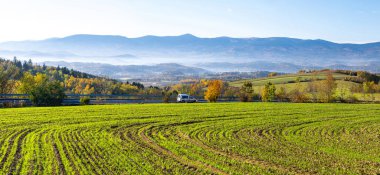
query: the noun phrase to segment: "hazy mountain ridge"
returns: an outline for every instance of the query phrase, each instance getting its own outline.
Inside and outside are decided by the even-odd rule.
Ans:
[[[366,64],[356,66],[352,66],[341,64],[336,64],[324,66],[314,65],[299,65],[291,63],[285,62],[276,62],[256,61],[258,62],[236,63],[222,62],[204,63],[200,63],[195,66],[206,69],[211,71],[218,72],[225,71],[232,72],[236,71],[237,72],[243,72],[262,71],[277,72],[294,73],[300,70],[319,70],[323,69],[344,70],[362,70],[371,72],[376,73],[380,73],[380,62],[369,62]]]
[[[319,64],[322,66],[329,64],[355,64],[358,62],[380,61],[380,43],[356,44],[341,44],[323,40],[307,40],[281,37],[265,38],[234,38],[228,37],[206,38],[201,38],[188,34],[187,35],[159,37],[160,36],[147,36],[136,38],[129,38],[121,36],[103,35],[75,35],[62,38],[55,38],[38,41],[21,41],[0,43],[0,50],[14,51],[50,53],[67,53],[83,57],[88,60],[80,60],[91,62],[90,57],[117,57],[123,55],[131,55],[131,58],[138,57],[138,58],[155,59],[151,61],[161,62],[159,59],[172,58],[169,62],[177,61],[177,63],[186,62],[196,63],[211,62],[251,62],[263,60],[268,61],[278,61],[287,62],[295,64]],[[112,60],[116,65],[118,60]],[[187,62],[185,58],[191,58]],[[120,61],[125,58],[121,57]]]
[[[271,72],[265,71],[231,72],[214,72],[206,70],[201,68],[186,66],[174,63],[165,63],[154,65],[116,65],[97,63],[71,62],[65,62],[61,61],[59,62],[48,62],[40,63],[45,65],[66,67],[70,69],[81,70],[95,75],[118,79],[122,80],[135,81],[139,82],[147,86],[153,85],[154,86],[165,86],[174,84],[179,83],[183,80],[190,79],[221,79],[225,81],[233,81],[243,79],[248,79],[266,77]]]

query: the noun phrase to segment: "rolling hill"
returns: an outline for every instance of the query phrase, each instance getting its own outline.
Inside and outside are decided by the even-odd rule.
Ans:
[[[309,88],[310,82],[314,80],[317,81],[325,80],[327,75],[327,71],[319,71],[314,73],[305,73],[289,74],[281,75],[270,77],[266,77],[250,79],[239,80],[230,82],[229,85],[235,87],[241,87],[244,82],[248,81],[253,83],[253,88],[255,93],[260,93],[264,86],[269,82],[275,85],[277,89],[284,88],[287,93],[292,91],[296,89],[303,91],[305,91]],[[341,90],[348,89],[353,92],[354,96],[359,100],[366,100],[366,95],[365,97],[361,91],[362,82],[352,81],[358,76],[354,75],[348,75],[347,73],[343,73],[338,71],[334,71],[333,74],[334,79],[337,86],[337,89]],[[380,100],[380,93],[374,93],[374,99],[372,100],[379,102]],[[307,92],[305,94],[310,97],[312,95]],[[299,80],[299,83],[296,81]]]
[[[194,67],[184,66],[179,64],[171,63],[165,63],[154,65],[116,65],[96,63],[71,62],[70,62],[59,61],[61,62],[43,62],[47,65],[54,66],[63,66],[68,68],[87,72],[96,75],[104,76],[123,79],[124,78],[144,78],[148,77],[169,75],[172,76],[197,75],[205,74],[211,72],[204,69]]]

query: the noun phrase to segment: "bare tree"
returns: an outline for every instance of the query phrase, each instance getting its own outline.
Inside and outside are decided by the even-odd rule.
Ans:
[[[334,93],[337,86],[334,79],[333,75],[331,71],[330,70],[327,74],[326,79],[318,82],[317,87],[317,97],[319,102],[325,102],[323,103],[332,102],[334,98]]]

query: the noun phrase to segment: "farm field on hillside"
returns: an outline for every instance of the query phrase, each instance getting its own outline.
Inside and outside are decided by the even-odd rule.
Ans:
[[[308,83],[310,82],[302,82],[298,83],[292,83],[280,84],[276,84],[276,89],[281,89],[279,88],[284,87],[286,91],[286,92],[290,92],[293,90],[298,89],[302,91],[306,91],[308,87]],[[352,94],[359,100],[364,101],[370,99],[371,102],[372,101],[379,102],[380,100],[380,93],[374,93],[373,96],[373,100],[371,94],[355,93]],[[337,80],[335,81],[338,89],[343,89],[347,88],[350,89],[350,88],[359,86],[360,84],[352,82],[340,80]],[[253,86],[253,89],[255,93],[260,93],[261,91],[264,87],[264,85],[261,85],[257,86]],[[305,94],[309,95],[307,96],[311,98],[311,94],[307,93]]]
[[[326,73],[322,72],[315,75],[311,73],[301,74],[293,74],[283,75],[271,77],[260,78],[248,80],[242,80],[230,82],[229,85],[235,87],[241,87],[245,81],[253,82],[253,89],[255,93],[261,93],[261,91],[265,86],[269,82],[275,84],[277,90],[283,87],[286,93],[288,93],[296,89],[301,90],[299,91],[304,91],[307,97],[311,98],[312,96],[311,94],[306,92],[309,86],[310,80],[315,79],[318,81],[325,80],[326,78]],[[361,83],[357,83],[350,81],[344,81],[344,77],[351,77],[345,74],[339,73],[332,73],[338,90],[351,89],[359,89],[362,85]],[[357,99],[361,101],[365,101],[380,102],[380,93],[367,94],[359,93],[353,93],[353,96]],[[295,83],[298,78],[302,82]]]
[[[209,104],[148,104],[34,108],[0,109],[0,174],[375,174],[380,173],[380,104],[302,104],[280,103],[223,103]]]
[[[245,81],[249,81],[253,83],[256,86],[262,86],[269,82],[273,83],[274,84],[278,84],[295,83],[298,77],[300,81],[303,81],[310,80],[314,78],[319,80],[323,80],[327,78],[326,77],[327,73],[323,72],[315,75],[311,73],[299,74],[289,74],[271,77],[260,78],[248,80],[243,80],[235,81],[230,83],[231,86],[241,87]],[[338,73],[333,73],[334,79],[338,80],[342,80],[346,77],[350,77],[349,75]]]

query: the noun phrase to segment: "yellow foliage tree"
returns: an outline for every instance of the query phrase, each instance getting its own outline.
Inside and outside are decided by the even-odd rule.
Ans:
[[[209,81],[208,82],[207,92],[206,90],[205,94],[205,99],[209,101],[210,102],[216,102],[221,93],[221,91],[223,87],[223,82],[220,80],[211,80]]]

